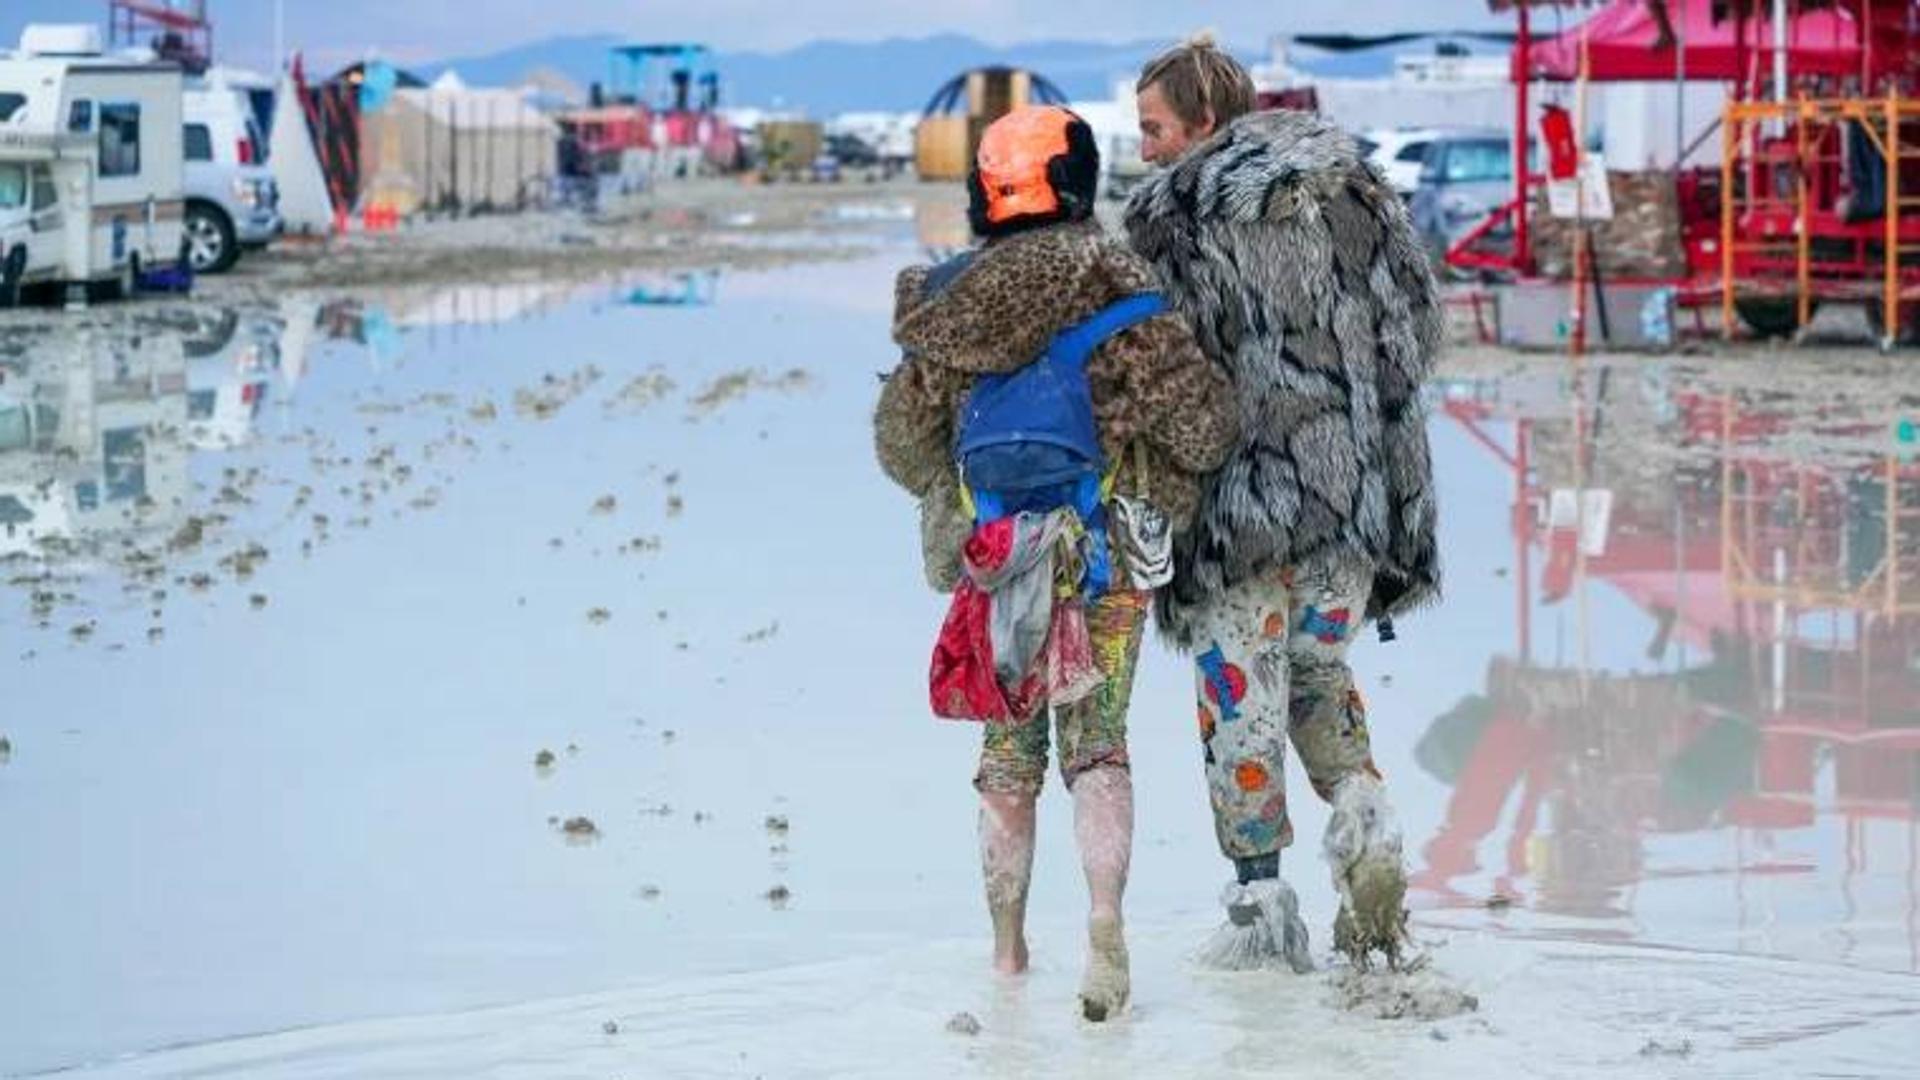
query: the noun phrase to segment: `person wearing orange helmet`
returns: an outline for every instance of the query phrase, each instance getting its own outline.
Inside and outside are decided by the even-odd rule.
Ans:
[[[1199,724],[1217,842],[1237,871],[1224,896],[1228,920],[1202,954],[1223,966],[1313,966],[1296,897],[1280,876],[1280,854],[1292,841],[1283,759],[1291,741],[1317,794],[1333,805],[1323,846],[1342,905],[1334,923],[1335,948],[1362,965],[1376,952],[1397,963],[1405,940],[1405,878],[1400,839],[1370,747],[1366,709],[1346,659],[1350,644],[1369,620],[1390,640],[1393,618],[1437,600],[1436,508],[1421,392],[1441,340],[1442,313],[1435,282],[1402,202],[1344,132],[1319,116],[1287,110],[1257,111],[1254,83],[1241,65],[1203,36],[1170,50],[1148,64],[1136,84],[1143,157],[1160,168],[1134,191],[1124,217],[1131,247],[1153,265],[1171,303],[1189,318],[1202,348],[1231,375],[1242,420],[1240,441],[1203,495],[1191,528],[1175,541],[1173,581],[1159,593],[1157,616],[1163,634],[1195,656]]]
[[[948,625],[936,650],[933,699],[938,714],[986,720],[976,775],[983,870],[998,971],[1019,974],[1029,963],[1024,924],[1035,832],[1036,804],[1048,766],[1050,711],[1059,770],[1074,803],[1075,833],[1090,894],[1089,955],[1079,1003],[1088,1020],[1102,1021],[1126,1007],[1131,985],[1121,916],[1134,824],[1125,717],[1152,589],[1163,579],[1170,529],[1184,525],[1199,497],[1201,481],[1235,441],[1236,419],[1225,376],[1200,351],[1186,325],[1166,310],[1146,265],[1091,221],[1099,171],[1098,150],[1086,122],[1062,107],[1022,107],[987,128],[968,179],[971,226],[983,245],[939,266],[912,266],[898,276],[893,332],[904,358],[885,380],[875,415],[877,453],[884,471],[921,502],[923,552],[930,584],[957,595]],[[978,572],[998,542],[1018,547],[1032,540],[1041,577],[1030,591]],[[1088,684],[1068,689],[1049,681],[1082,619],[1085,650],[1097,672]]]

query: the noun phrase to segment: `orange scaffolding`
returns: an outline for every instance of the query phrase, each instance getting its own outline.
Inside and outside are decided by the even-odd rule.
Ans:
[[[1805,97],[1789,102],[1731,102],[1724,108],[1722,124],[1720,282],[1723,333],[1733,338],[1740,313],[1751,317],[1770,303],[1789,323],[1780,329],[1803,329],[1822,301],[1862,303],[1887,348],[1899,339],[1920,294],[1920,214],[1908,213],[1920,205],[1920,186],[1911,175],[1920,164],[1920,140],[1903,135],[1902,126],[1920,120],[1920,101],[1898,97],[1817,99]],[[1880,213],[1849,221],[1839,207],[1845,164],[1842,148],[1849,124],[1864,132],[1886,180]]]

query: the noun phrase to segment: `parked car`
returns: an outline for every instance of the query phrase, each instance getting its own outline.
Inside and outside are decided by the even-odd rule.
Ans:
[[[841,166],[848,168],[865,168],[879,166],[881,158],[876,150],[856,135],[841,133],[826,135],[826,152],[836,159]]]
[[[1511,137],[1499,130],[1448,131],[1435,137],[1427,145],[1417,186],[1409,206],[1414,226],[1436,258],[1513,196]]]
[[[219,273],[230,269],[243,250],[264,247],[279,235],[283,224],[278,209],[278,190],[263,156],[266,143],[248,96],[217,78],[189,82],[183,97],[183,137],[186,255],[196,273]]]
[[[1417,187],[1428,146],[1436,139],[1445,136],[1443,130],[1431,128],[1401,128],[1397,129],[1375,129],[1359,136],[1358,141],[1366,157],[1379,166],[1394,189],[1404,197],[1411,198]]]

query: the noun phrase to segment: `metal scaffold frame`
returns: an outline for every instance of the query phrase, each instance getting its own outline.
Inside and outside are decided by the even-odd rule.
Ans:
[[[1883,98],[1801,98],[1788,102],[1730,102],[1723,111],[1721,176],[1720,285],[1723,333],[1731,339],[1739,330],[1738,307],[1741,299],[1792,299],[1795,329],[1807,325],[1819,300],[1864,302],[1887,347],[1898,341],[1920,295],[1920,218],[1920,188],[1908,195],[1902,174],[1906,165],[1920,166],[1920,141],[1903,135],[1902,126],[1920,120],[1920,101],[1891,95]],[[1884,177],[1885,190],[1879,219],[1846,223],[1835,209],[1835,188],[1844,169],[1841,148],[1849,125],[1864,133]],[[1764,139],[1766,131],[1791,132],[1790,139]]]

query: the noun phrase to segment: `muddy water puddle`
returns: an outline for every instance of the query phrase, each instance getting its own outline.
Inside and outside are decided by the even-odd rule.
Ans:
[[[1607,362],[1577,378],[1539,363],[1501,377],[1447,381],[1435,424],[1436,447],[1457,478],[1448,508],[1450,602],[1412,635],[1412,650],[1458,626],[1482,653],[1429,704],[1412,741],[1409,795],[1428,804],[1414,860],[1416,888],[1441,922],[1846,963],[1909,973],[1920,969],[1920,461],[1902,435],[1901,380],[1870,361],[1851,374],[1787,356],[1768,372],[1747,364]]]
[[[13,927],[0,992],[1,1073],[263,1030],[483,1006],[981,936],[970,786],[978,731],[925,718],[925,658],[944,605],[922,587],[913,506],[873,466],[869,423],[901,250],[782,271],[668,274],[585,285],[448,288],[180,316],[0,342],[0,738],[0,879],[43,887],[0,890],[0,926]],[[1438,385],[1434,429],[1449,599],[1356,655],[1379,760],[1405,821],[1417,924],[1920,971],[1915,793],[1920,789],[1920,476],[1898,440],[1900,404],[1865,381],[1759,382],[1710,368],[1629,363],[1576,384],[1533,363]],[[1226,866],[1214,850],[1190,723],[1188,667],[1155,645],[1142,665],[1132,717],[1139,834],[1129,906],[1142,923],[1203,939]],[[1057,783],[1044,806],[1033,922],[1044,973],[1075,969],[1083,899]],[[1287,872],[1323,945],[1334,903],[1315,849],[1325,810],[1301,796]],[[950,229],[920,221],[921,247],[945,247]],[[1158,944],[1170,972],[1185,948]]]
[[[0,794],[0,879],[48,887],[0,890],[0,922],[13,927],[0,995],[0,1073],[291,1024],[500,1000],[821,953],[790,926],[808,919],[808,825],[773,853],[759,822],[787,806],[771,720],[810,689],[774,627],[807,627],[808,588],[786,589],[812,554],[841,490],[864,477],[858,430],[819,439],[811,413],[856,416],[888,357],[883,323],[867,326],[868,294],[888,296],[894,258],[759,274],[687,272],[560,288],[470,287],[119,320],[98,313],[85,334],[21,333],[0,355],[0,652],[6,666],[0,728],[10,750]]]

